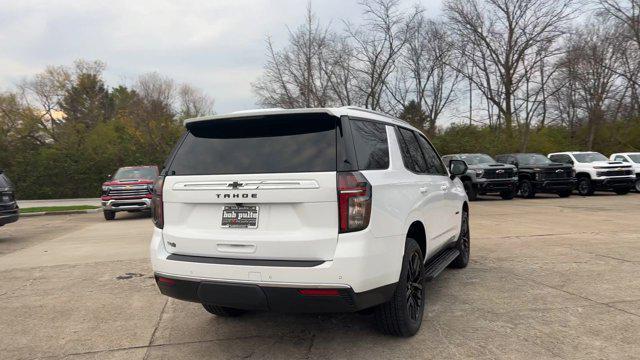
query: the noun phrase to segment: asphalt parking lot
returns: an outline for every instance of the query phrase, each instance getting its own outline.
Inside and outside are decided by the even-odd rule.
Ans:
[[[23,218],[17,223],[0,228],[0,359],[64,358],[79,359],[215,359],[238,358],[275,359],[411,359],[526,359],[597,359],[640,358],[640,194],[623,196],[607,195],[561,199],[556,197],[507,201],[485,199],[471,204],[472,256],[470,266],[463,270],[447,270],[427,287],[428,312],[420,332],[411,339],[388,338],[374,331],[371,315],[353,314],[305,315],[257,313],[234,319],[213,318],[196,304],[169,299],[158,294],[146,254],[152,228],[149,218],[130,213],[113,222],[104,221],[101,214],[66,215]]]

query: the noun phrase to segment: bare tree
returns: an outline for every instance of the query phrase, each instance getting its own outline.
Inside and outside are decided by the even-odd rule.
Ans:
[[[178,89],[177,94],[179,106],[179,116],[184,119],[189,118],[213,114],[214,110],[213,111],[214,100],[200,89],[194,87],[188,84],[181,84]]]
[[[364,9],[364,20],[361,26],[356,26],[345,22],[347,34],[353,47],[353,55],[355,63],[356,85],[359,105],[376,110],[382,110],[384,93],[387,88],[387,82],[391,75],[397,69],[397,63],[402,51],[410,40],[414,26],[414,22],[421,11],[418,7],[408,13],[401,10],[398,0],[365,0],[360,3]]]
[[[567,91],[561,92],[564,96],[568,96],[571,102],[565,109],[569,116],[576,116],[580,119],[584,119],[588,132],[586,147],[591,150],[594,145],[595,134],[606,120],[608,114],[610,118],[615,118],[625,87],[615,69],[619,68],[622,57],[623,50],[619,42],[620,36],[618,30],[613,27],[610,22],[602,21],[597,21],[576,32],[569,40],[567,44],[568,50],[561,63],[561,71],[559,80]]]
[[[174,80],[167,77],[163,76],[156,72],[151,72],[139,76],[134,87],[140,96],[147,102],[155,102],[168,105],[170,107],[172,106],[175,100],[176,90],[176,85]]]
[[[598,7],[600,15],[611,21],[612,25],[619,29],[620,35],[619,39],[623,50],[622,55],[622,61],[619,68],[610,70],[614,71],[619,75],[623,77],[627,83],[627,89],[628,101],[625,102],[627,116],[640,116],[640,0],[597,0]]]
[[[443,23],[426,19],[421,12],[415,19],[414,28],[407,46],[402,55],[402,65],[399,72],[407,72],[400,85],[409,86],[406,92],[413,96],[420,108],[424,110],[427,120],[427,132],[434,134],[437,124],[437,120],[448,105],[455,100],[454,92],[461,78],[460,73],[455,70],[461,66],[459,58],[455,58],[453,48],[452,40]],[[403,105],[408,102],[400,96],[393,97]]]
[[[445,11],[451,29],[457,38],[456,45],[459,56],[464,58],[470,66],[462,66],[457,68],[497,110],[504,123],[507,138],[511,138],[513,125],[517,109],[513,99],[526,81],[526,73],[522,67],[533,69],[550,54],[535,50],[553,44],[564,34],[567,26],[572,17],[572,0],[446,0]]]
[[[329,53],[332,48],[333,34],[329,33],[328,28],[322,27],[317,20],[309,4],[305,23],[295,30],[289,32],[289,45],[282,50],[276,50],[271,39],[267,39],[268,60],[261,78],[253,84],[253,88],[258,98],[259,103],[266,106],[273,106],[286,108],[327,106],[333,103],[332,89],[336,86],[335,82],[330,81],[330,77],[336,75],[332,68],[338,59],[330,58]]]

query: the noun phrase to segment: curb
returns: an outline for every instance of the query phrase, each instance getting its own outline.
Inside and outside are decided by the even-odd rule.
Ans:
[[[102,211],[102,208],[97,208],[99,209],[77,210],[56,211],[46,212],[21,213],[18,216],[23,217],[47,216],[56,215],[64,215],[79,214],[83,214],[96,213]]]

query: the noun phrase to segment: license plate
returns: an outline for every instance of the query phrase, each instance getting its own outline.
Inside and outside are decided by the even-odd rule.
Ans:
[[[221,226],[229,228],[257,228],[259,210],[258,206],[224,206],[222,214],[222,219]]]

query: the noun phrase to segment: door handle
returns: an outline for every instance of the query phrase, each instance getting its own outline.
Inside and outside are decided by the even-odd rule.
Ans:
[[[441,186],[441,190],[444,191],[446,191],[449,187],[449,185],[447,184],[442,184]]]
[[[424,193],[423,194],[427,192],[428,190],[428,188],[426,187],[420,187],[419,189],[420,193]]]

